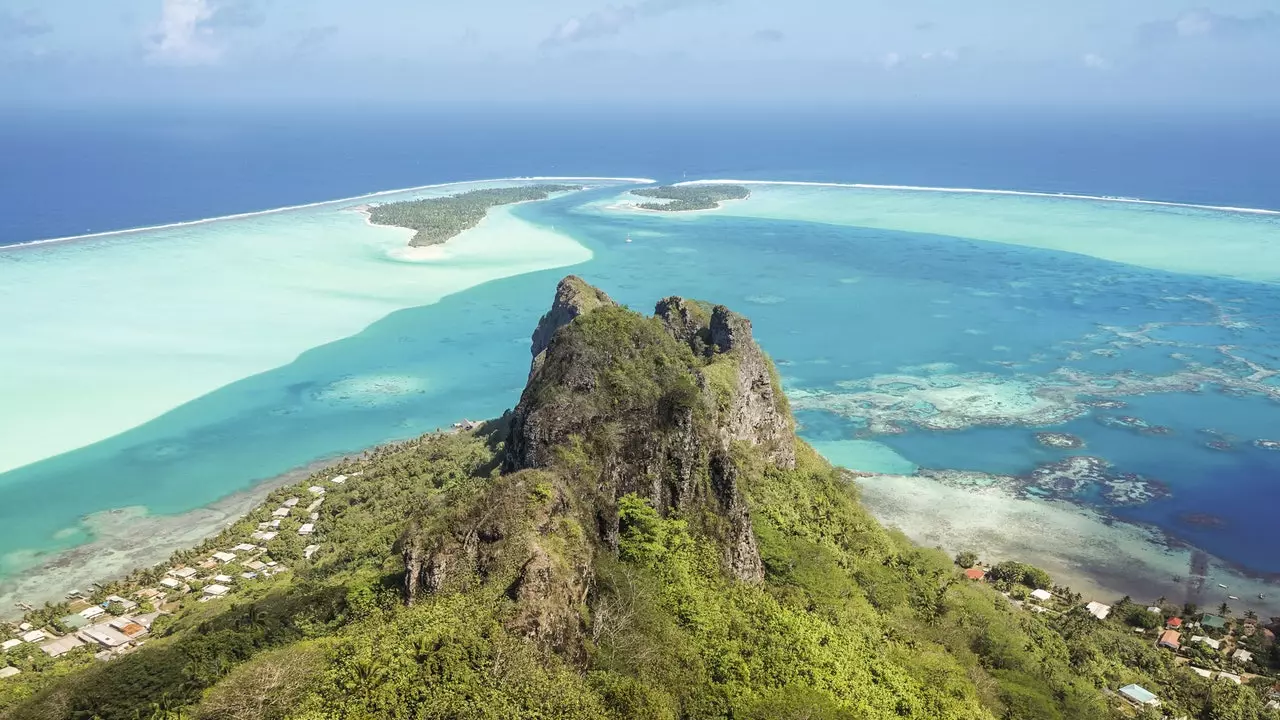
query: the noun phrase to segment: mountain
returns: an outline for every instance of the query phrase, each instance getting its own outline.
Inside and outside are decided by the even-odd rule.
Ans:
[[[272,494],[267,503],[219,537],[127,580],[128,590],[156,582],[166,571],[261,534],[274,509],[307,492],[323,492],[311,538],[301,540],[289,512],[263,556],[290,571],[238,581],[230,598],[199,603],[193,595],[170,603],[143,646],[105,664],[77,654],[0,689],[0,715],[7,718],[204,718],[268,720],[338,718],[574,718],[1036,720],[1133,716],[1109,690],[1138,681],[1197,718],[1262,718],[1261,701],[1251,688],[1199,679],[1118,620],[1102,622],[1070,603],[1050,613],[1027,613],[989,585],[967,581],[949,558],[881,527],[858,502],[854,483],[799,440],[776,370],[754,339],[750,321],[722,306],[674,297],[660,300],[652,317],[631,311],[572,275],[559,283],[553,304],[533,333],[531,375],[515,410],[474,430],[429,436],[372,451]]]

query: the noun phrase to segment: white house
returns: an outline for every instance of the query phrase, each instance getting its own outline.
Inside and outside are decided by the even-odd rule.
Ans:
[[[93,605],[82,610],[79,614],[82,617],[88,620],[92,620],[105,614],[105,611],[101,606]]]
[[[129,643],[131,638],[107,624],[85,627],[79,633],[80,637],[89,642],[93,642],[109,649],[120,647]]]
[[[1100,620],[1105,620],[1108,616],[1111,610],[1111,606],[1094,601],[1090,601],[1085,607],[1088,612]]]
[[[283,507],[287,508],[291,508],[295,506],[300,502],[300,498],[295,497],[291,497],[283,503]]]
[[[273,511],[272,515],[276,518],[280,518],[287,517],[290,513],[290,507],[281,507]]]
[[[117,595],[110,595],[105,598],[107,603],[117,603],[121,605],[126,612],[136,609],[138,605],[136,602],[126,599]]]
[[[1242,685],[1242,678],[1238,675],[1225,672],[1218,672],[1218,680],[1228,680],[1238,685]]]
[[[1189,669],[1196,674],[1207,679],[1212,678],[1213,672],[1207,669],[1191,666]]]
[[[0,643],[0,652],[6,652],[21,645],[23,641],[19,639],[10,639],[12,640],[7,640]]]
[[[320,546],[316,544],[312,544],[305,547],[303,553],[305,559],[310,559],[315,552],[319,550]]]
[[[1252,653],[1250,651],[1243,649],[1237,649],[1232,656],[1233,659],[1241,663],[1248,663],[1252,661],[1253,657]]]
[[[1159,699],[1149,691],[1142,687],[1135,684],[1131,684],[1121,688],[1119,691],[1120,695],[1136,705],[1141,706],[1157,707],[1161,704]]]
[[[85,643],[75,635],[66,635],[42,646],[41,650],[50,657],[59,657],[78,647],[82,647]]]
[[[342,484],[346,482],[349,476],[345,475],[338,475],[331,479],[331,482],[337,484]]]
[[[1209,637],[1196,635],[1191,638],[1191,642],[1203,644],[1215,650],[1220,650],[1221,645],[1221,641],[1210,638]]]
[[[314,525],[311,523],[306,523],[301,526],[298,531],[298,534],[304,536],[312,534],[314,531]]]
[[[230,588],[226,586],[218,584],[206,586],[203,591],[206,596],[211,597],[222,597],[226,595],[230,592]]]
[[[233,561],[236,559],[236,555],[232,553],[219,551],[221,552],[215,552],[212,556],[214,559],[222,563],[228,563]]]
[[[321,495],[325,493],[325,489],[320,486],[309,486],[308,491],[314,495]]]
[[[1040,601],[1048,601],[1053,597],[1051,593],[1043,589],[1037,589],[1030,593],[1031,597]]]
[[[172,590],[181,587],[181,583],[173,578],[164,578],[159,581],[159,584],[163,586]]]
[[[170,570],[165,574],[180,580],[186,580],[195,576],[198,572],[196,569],[185,567]]]
[[[215,583],[222,584],[230,584],[234,582],[232,577],[225,575],[220,574],[215,576],[214,579]]]
[[[247,543],[242,543],[235,546],[232,550],[239,552],[254,552],[257,548],[255,545]]]
[[[21,670],[15,667],[5,667],[0,669],[0,679],[4,679],[15,676],[21,673]]]
[[[26,643],[34,643],[39,642],[47,638],[46,634],[41,630],[33,630],[21,636],[21,640]]]

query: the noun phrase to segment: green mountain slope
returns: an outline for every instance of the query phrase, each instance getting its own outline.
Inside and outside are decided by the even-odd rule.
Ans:
[[[377,450],[273,494],[269,502],[220,537],[174,560],[184,564],[247,537],[287,498],[340,472],[352,477],[328,488],[312,536],[319,547],[308,559],[290,519],[267,549],[290,572],[238,582],[232,597],[205,603],[185,599],[137,651],[103,664],[74,655],[57,667],[0,688],[0,714],[7,718],[229,718],[234,719],[419,718],[1028,719],[1132,717],[1108,689],[1138,681],[1165,698],[1164,710],[1217,720],[1266,718],[1254,689],[1202,680],[1118,623],[1100,622],[1078,608],[1061,614],[1023,612],[989,586],[965,581],[949,558],[883,528],[859,505],[852,482],[798,439],[775,369],[752,338],[750,322],[722,307],[668,297],[649,318],[615,305],[604,293],[570,276],[534,335],[532,371],[520,403],[511,413],[472,432],[427,437]]]

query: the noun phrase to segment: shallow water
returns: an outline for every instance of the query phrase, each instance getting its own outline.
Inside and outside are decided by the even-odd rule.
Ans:
[[[142,504],[161,514],[187,511],[317,457],[428,431],[461,419],[494,416],[515,403],[528,372],[528,337],[564,273],[577,273],[629,306],[647,312],[659,297],[675,294],[721,302],[751,317],[759,341],[776,358],[806,436],[838,463],[878,472],[908,474],[917,466],[1016,476],[1068,455],[1095,455],[1168,486],[1170,497],[1135,506],[1107,507],[1096,492],[1071,499],[1094,512],[1154,524],[1226,560],[1262,572],[1280,572],[1265,535],[1280,489],[1280,453],[1251,445],[1280,428],[1274,383],[1217,347],[1235,345],[1235,358],[1275,365],[1280,288],[1248,280],[1280,272],[1263,253],[1249,261],[1203,249],[1208,235],[1256,250],[1277,239],[1276,219],[1199,211],[1192,217],[1134,205],[1011,196],[950,196],[931,205],[925,223],[916,192],[771,187],[718,212],[674,216],[617,209],[616,188],[512,207],[494,218],[502,231],[470,237],[450,263],[409,265],[387,258],[395,231],[371,230],[348,214],[346,231],[323,234],[325,251],[311,252],[304,217],[274,216],[275,232],[294,265],[270,256],[212,282],[206,264],[155,252],[164,243],[122,242],[80,252],[138,262],[137,289],[159,287],[186,303],[178,313],[141,304],[142,292],[114,298],[111,312],[154,321],[164,332],[147,335],[148,373],[126,367],[138,344],[113,345],[114,332],[79,332],[83,353],[61,373],[82,385],[18,383],[26,407],[50,407],[50,419],[93,413],[108,393],[92,381],[149,395],[148,382],[170,388],[164,372],[191,373],[204,384],[165,391],[144,407],[123,391],[106,404],[120,434],[99,441],[73,424],[40,449],[48,458],[0,475],[0,575],[17,573],[86,538],[79,518],[111,508]],[[0,273],[36,287],[47,276],[59,322],[77,323],[75,308],[91,301],[63,275],[88,261],[69,255],[37,273],[21,263],[0,265]],[[211,287],[208,303],[231,294],[248,281],[257,313],[224,320],[222,308],[190,305],[185,286]],[[251,244],[231,220],[218,232],[226,246],[192,238],[211,263]],[[33,343],[8,369],[30,374],[70,341]],[[1079,451],[1055,451],[1037,444],[1034,433],[1049,424],[1086,442]],[[1159,437],[1099,422],[1099,417],[1129,416],[1170,429]],[[327,317],[333,294],[362,311]],[[1152,249],[1153,237],[1182,253],[1176,264]],[[1101,409],[1080,404],[1087,398],[1126,402],[1125,409]],[[292,317],[318,323],[310,336],[289,330]],[[1218,527],[1185,523],[1188,512],[1214,515]],[[175,354],[190,347],[207,348],[197,365]],[[0,421],[19,431],[27,421],[5,409]],[[1169,272],[1189,263],[1203,265],[1205,276]],[[1035,528],[1010,528],[1024,534],[1015,547],[1033,543]],[[1204,443],[1224,437],[1232,450],[1209,449]],[[1090,228],[1105,228],[1101,238],[1081,237]],[[297,280],[332,276],[334,284]]]

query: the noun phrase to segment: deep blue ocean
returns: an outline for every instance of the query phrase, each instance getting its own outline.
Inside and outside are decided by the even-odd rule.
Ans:
[[[542,175],[653,177],[665,181],[703,176],[1011,189],[1121,196],[1183,202],[1280,209],[1280,118],[1242,114],[1223,116],[1011,110],[1003,109],[912,111],[754,108],[605,110],[492,107],[413,112],[353,111],[349,109],[50,112],[0,112],[0,244],[178,222],[353,196],[381,190],[460,180]]]

